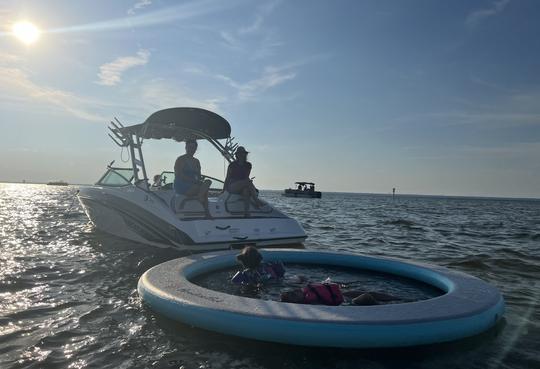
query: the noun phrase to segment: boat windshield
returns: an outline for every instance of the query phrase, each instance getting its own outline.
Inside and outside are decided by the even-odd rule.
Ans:
[[[129,185],[132,181],[134,177],[132,168],[109,168],[102,178],[95,184],[103,186],[118,187]]]

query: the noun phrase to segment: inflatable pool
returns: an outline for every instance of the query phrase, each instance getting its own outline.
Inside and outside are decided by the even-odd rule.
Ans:
[[[197,327],[226,334],[253,339],[298,345],[333,347],[402,347],[451,341],[475,335],[494,326],[504,313],[504,299],[496,288],[477,278],[441,267],[408,262],[392,258],[372,257],[343,253],[304,250],[274,249],[260,251],[266,261],[280,260],[286,263],[338,266],[387,273],[423,282],[442,290],[445,294],[431,299],[407,303],[370,306],[327,306],[294,304],[235,296],[204,288],[189,282],[194,278],[203,274],[235,266],[237,251],[216,252],[189,256],[169,261],[153,267],[142,275],[138,284],[139,295],[153,310],[169,318]]]

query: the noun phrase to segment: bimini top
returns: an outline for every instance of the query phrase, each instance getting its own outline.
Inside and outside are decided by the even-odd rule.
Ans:
[[[295,184],[306,185],[315,185],[315,183],[311,182],[295,182]]]
[[[181,107],[175,107],[158,111],[149,116],[144,123],[120,128],[122,134],[131,133],[143,138],[164,139],[172,139],[178,141],[184,141],[190,139],[198,139],[202,138],[221,139],[230,137],[231,129],[230,125],[224,118],[217,114],[207,110],[199,108]]]

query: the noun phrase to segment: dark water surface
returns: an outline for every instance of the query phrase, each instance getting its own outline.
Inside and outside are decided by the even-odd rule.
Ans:
[[[159,317],[141,303],[136,291],[137,280],[144,271],[157,264],[179,256],[178,252],[139,245],[97,232],[90,225],[78,204],[73,202],[74,187],[53,187],[42,185],[0,184],[0,368],[311,368],[540,368],[540,201],[415,197],[399,197],[394,201],[388,196],[352,194],[323,194],[322,200],[285,198],[274,192],[263,193],[265,198],[301,222],[309,235],[306,248],[390,256],[441,265],[477,276],[499,287],[507,303],[506,319],[494,329],[482,335],[453,343],[395,350],[358,350],[307,348],[260,342],[226,336],[188,327]]]
[[[389,274],[358,270],[357,269],[319,265],[284,264],[286,272],[284,278],[269,281],[263,285],[255,286],[242,286],[231,283],[231,279],[240,268],[238,267],[220,270],[198,276],[190,282],[209,289],[234,295],[276,301],[280,301],[280,293],[286,290],[299,289],[312,282],[332,282],[338,284],[345,295],[343,305],[352,305],[351,301],[353,297],[349,295],[356,291],[355,295],[365,292],[378,292],[390,295],[393,299],[384,303],[393,304],[411,302],[430,299],[441,295],[445,292],[433,286],[418,281]],[[305,278],[308,282],[300,280],[299,276]]]

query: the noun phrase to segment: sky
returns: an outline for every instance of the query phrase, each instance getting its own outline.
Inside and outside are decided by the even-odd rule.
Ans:
[[[107,125],[115,116],[125,125],[140,123],[158,109],[181,106],[199,107],[215,111],[230,122],[234,138],[248,149],[257,187],[265,189],[284,189],[297,180],[314,181],[320,191],[390,193],[395,186],[397,193],[517,197],[540,197],[540,17],[539,0],[469,0],[437,1],[333,0],[263,1],[229,0],[174,1],[170,0],[17,1],[1,0],[0,13],[0,181],[28,181],[43,182],[62,179],[72,183],[95,183],[113,159],[119,166],[128,156],[107,137]],[[172,169],[176,158],[185,151],[181,143],[146,140],[143,147],[149,175]],[[207,143],[200,145],[198,155],[206,174],[223,178],[224,161]],[[28,46],[13,35],[12,26],[26,20],[42,30],[39,39]]]

